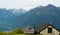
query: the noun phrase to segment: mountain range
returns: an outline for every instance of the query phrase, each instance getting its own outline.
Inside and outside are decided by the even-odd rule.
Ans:
[[[34,24],[35,26],[38,26],[39,24],[41,24],[41,23],[48,23],[48,22],[54,25],[55,27],[57,27],[58,29],[60,29],[60,8],[50,4],[49,5],[43,7],[43,6],[41,7],[39,6],[26,12],[26,11],[21,9],[20,10],[7,10],[7,11],[5,9],[0,9],[0,29],[1,31],[9,31],[9,30],[12,30],[17,28],[26,28],[27,26],[31,26],[34,27]],[[16,11],[19,11],[19,12],[16,13]],[[20,11],[22,11],[20,12]],[[12,12],[12,13],[11,13]]]

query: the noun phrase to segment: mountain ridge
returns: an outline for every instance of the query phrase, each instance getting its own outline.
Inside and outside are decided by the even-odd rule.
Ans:
[[[21,22],[20,23],[22,23],[22,25],[29,26],[30,25],[30,26],[33,26],[34,24],[39,25],[39,23],[42,23],[42,22],[52,22],[53,25],[59,27],[60,24],[59,24],[60,22],[59,21],[60,19],[59,19],[60,16],[59,15],[60,15],[59,13],[60,13],[60,9],[57,7],[50,4],[51,5],[45,6],[45,7],[37,7],[28,11],[28,12],[20,16],[21,19]],[[24,24],[27,24],[27,25]],[[23,18],[22,18],[23,17]],[[58,24],[59,24],[59,25]],[[58,26],[57,25],[58,25]]]

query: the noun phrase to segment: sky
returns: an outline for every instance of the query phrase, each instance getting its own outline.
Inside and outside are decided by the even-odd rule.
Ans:
[[[13,9],[18,9],[22,8],[26,10],[29,10],[38,6],[45,6],[49,4],[55,5],[56,6],[60,6],[60,0],[0,0],[0,8],[6,8],[10,9],[8,8]]]

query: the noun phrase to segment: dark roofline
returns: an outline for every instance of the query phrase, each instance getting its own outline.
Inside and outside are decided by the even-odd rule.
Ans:
[[[60,32],[60,30],[56,28],[56,27],[51,24],[51,26]]]
[[[37,33],[39,33],[49,26],[51,26],[60,32],[60,30],[55,27],[51,24],[50,24],[44,28],[40,31]]]

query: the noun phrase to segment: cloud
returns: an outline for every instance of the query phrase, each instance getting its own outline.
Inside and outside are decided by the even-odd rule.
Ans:
[[[59,2],[60,4],[60,0],[0,0],[0,8],[23,8],[27,10],[31,9],[32,8],[36,7],[40,5],[44,6],[50,4],[52,4],[56,6],[60,6]]]

